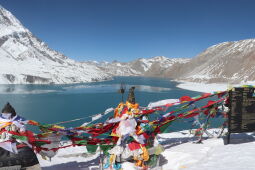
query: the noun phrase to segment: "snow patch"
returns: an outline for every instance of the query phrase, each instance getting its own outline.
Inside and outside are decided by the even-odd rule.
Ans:
[[[243,82],[239,84],[235,84],[219,83],[203,83],[185,82],[183,81],[178,83],[181,83],[176,86],[179,88],[194,91],[202,92],[207,93],[211,93],[219,91],[225,91],[234,87],[239,87],[245,85],[255,85],[255,82],[253,81]]]

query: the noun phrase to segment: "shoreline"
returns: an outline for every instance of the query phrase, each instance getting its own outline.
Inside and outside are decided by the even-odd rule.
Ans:
[[[234,87],[238,87],[244,85],[255,85],[255,82],[249,82],[237,84],[223,83],[201,83],[191,82],[181,81],[177,81],[175,82],[179,83],[176,87],[187,90],[199,92],[206,93],[212,93],[218,91],[225,91],[229,89]]]
[[[227,90],[230,86],[227,84],[225,84],[221,83],[223,84],[218,83],[220,84],[215,83],[209,84],[203,83],[187,82],[177,82],[179,83],[176,87],[187,90],[199,92],[206,93],[212,93],[216,91],[223,91]]]

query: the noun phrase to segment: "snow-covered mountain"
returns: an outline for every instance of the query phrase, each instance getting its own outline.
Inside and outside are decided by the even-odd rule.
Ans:
[[[191,81],[198,82],[217,83],[221,82],[228,83],[242,83],[250,81],[255,81],[255,39],[248,39],[246,40],[237,41],[231,42],[226,42],[215,45],[210,47],[191,60],[187,63],[180,65],[175,65],[165,72],[165,75],[169,77],[181,80]]]
[[[74,83],[94,81],[107,79],[113,76],[162,76],[162,73],[176,63],[185,63],[189,61],[189,59],[175,58],[170,59],[162,56],[153,57],[148,59],[142,58],[129,62],[121,62],[115,61],[110,63],[108,62],[77,62],[50,48],[43,42],[36,37],[27,29],[7,10],[0,6],[0,84],[17,84],[38,83],[38,84],[45,83]]]
[[[182,58],[169,58],[162,56],[155,56],[157,57],[147,58],[140,58],[136,60],[129,62],[122,62],[114,61],[110,63],[108,62],[99,62],[101,63],[95,62],[85,62],[88,64],[93,64],[99,67],[106,72],[113,76],[146,76],[161,77],[162,72],[163,72],[167,69],[168,69],[176,63],[181,64],[189,62],[190,59]]]
[[[59,84],[66,83],[75,83],[102,80],[109,78],[109,75],[105,73],[100,69],[97,66],[84,63],[80,63],[70,59],[58,52],[49,48],[47,45],[36,37],[27,29],[7,10],[0,6],[0,84],[8,84],[12,83],[15,84],[38,83],[55,83]]]
[[[210,47],[192,59],[178,58],[168,58],[160,56],[149,58],[142,58],[129,62],[77,62],[50,48],[43,42],[36,37],[27,29],[7,10],[0,6],[0,84],[4,84],[51,83],[74,83],[95,81],[104,80],[114,76],[144,76],[163,77],[187,81],[212,83],[216,82],[241,83],[249,81],[255,81],[255,39],[251,39],[238,41],[221,43]]]

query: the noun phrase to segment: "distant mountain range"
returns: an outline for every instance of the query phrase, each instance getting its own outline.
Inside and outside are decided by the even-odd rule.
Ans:
[[[145,76],[156,77],[160,77],[161,75],[166,69],[170,68],[175,64],[182,64],[186,63],[190,61],[190,59],[180,58],[169,58],[162,56],[155,56],[157,57],[147,58],[149,59],[142,58],[129,62],[121,62],[115,61],[110,63],[108,62],[85,62],[86,64],[90,64],[94,65],[98,67],[105,72],[106,72],[112,76]]]
[[[170,59],[165,57],[156,57],[149,59],[140,59],[127,63],[116,62],[110,63],[101,63],[97,64],[108,72],[112,73],[112,75],[135,75],[150,76],[170,78],[175,80],[184,81],[196,82],[213,83],[239,83],[244,82],[255,81],[255,39],[248,39],[239,41],[221,43],[210,47],[195,57],[191,59],[187,59],[181,58]]]
[[[167,58],[163,56],[158,56],[147,59],[142,58],[129,62],[121,62],[117,61],[111,62],[98,62],[94,61],[78,62],[71,59],[56,51],[51,49],[42,41],[36,37],[27,29],[7,10],[0,6],[0,84],[28,84],[32,83],[39,84],[45,84],[52,83],[57,84],[76,83],[107,80],[114,76],[140,76],[163,77],[176,80],[215,83],[223,82],[236,83],[255,80],[255,39],[251,39],[239,41],[222,43],[210,47],[192,59],[182,58]]]

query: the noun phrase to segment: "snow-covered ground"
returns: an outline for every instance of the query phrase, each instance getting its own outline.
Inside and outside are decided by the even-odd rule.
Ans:
[[[99,162],[99,151],[95,154],[88,154],[85,146],[77,146],[73,147],[70,147],[62,149],[59,150],[57,154],[50,160],[48,159],[46,160],[42,158],[39,154],[37,156],[41,166],[43,169],[52,170],[63,170],[63,169],[67,170],[71,170],[90,169],[95,166],[98,168]]]
[[[255,164],[254,159],[252,155],[255,150],[255,141],[254,134],[250,133],[246,133],[242,134],[235,134],[231,135],[231,144],[225,146],[223,138],[211,138],[203,141],[203,144],[197,144],[193,143],[186,138],[181,135],[176,135],[176,140],[181,142],[177,145],[165,150],[162,155],[169,161],[163,165],[163,170],[183,170],[181,169],[190,170],[250,170],[254,170]],[[173,134],[165,134],[163,135],[167,140],[171,140]],[[187,140],[185,143],[185,139]]]
[[[160,165],[163,170],[234,170],[254,170],[255,164],[255,160],[254,156],[255,150],[255,133],[231,134],[231,144],[227,145],[224,145],[224,138],[205,138],[202,144],[195,144],[196,138],[190,135],[188,131],[181,131],[179,132],[168,133],[159,135],[159,142],[166,148],[160,159]],[[99,157],[99,153],[92,155],[86,154],[86,147],[70,147],[59,151],[56,156],[52,158],[51,162],[44,160],[38,155],[40,163],[44,170],[58,170],[62,169],[69,170],[78,170],[97,169],[100,161]],[[134,164],[127,162],[122,164],[123,170],[130,170],[135,169]],[[219,129],[212,129],[209,133],[219,132]]]
[[[187,82],[179,82],[181,83],[176,86],[179,88],[180,88],[188,90],[202,92],[206,92],[210,93],[218,91],[224,91],[229,89],[229,88],[242,86],[243,85],[255,85],[255,82],[249,82],[237,84],[218,83],[214,83],[208,84],[203,83]]]

